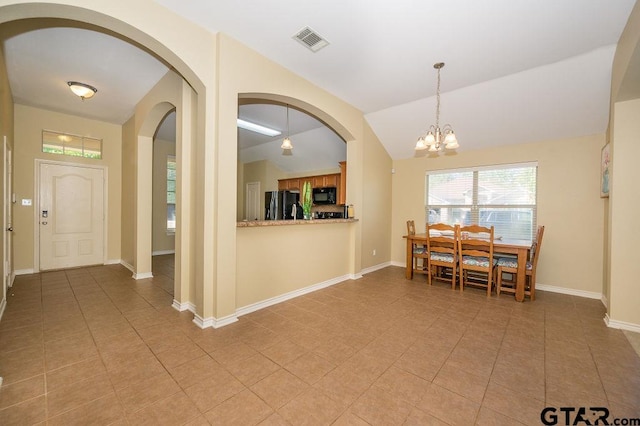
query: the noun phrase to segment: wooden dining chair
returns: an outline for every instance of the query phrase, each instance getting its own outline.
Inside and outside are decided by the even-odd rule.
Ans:
[[[514,258],[500,257],[497,262],[496,271],[496,291],[498,295],[502,292],[506,292],[515,294],[516,288],[518,261]],[[544,226],[538,226],[536,236],[532,243],[529,256],[525,269],[526,273],[525,282],[525,296],[529,296],[532,301],[535,300],[535,290],[536,272],[538,260],[545,228]],[[511,275],[511,279],[505,280],[503,276],[504,272]]]
[[[427,250],[429,254],[427,258],[428,270],[428,284],[432,286],[432,279],[436,278],[441,279],[446,279],[445,270],[450,276],[452,289],[455,289],[457,274],[457,264],[458,260],[457,255],[458,233],[459,229],[458,225],[453,226],[442,223],[427,224]]]
[[[487,289],[487,296],[490,296],[492,289],[493,269],[496,263],[494,256],[494,227],[485,227],[478,225],[469,225],[460,227],[458,235],[458,249],[460,281],[460,290],[463,291],[465,285],[477,286],[482,287]]]
[[[412,249],[412,269],[413,273],[428,274],[427,255],[427,249],[426,244],[418,244],[414,243]],[[415,225],[414,220],[407,220],[407,235],[415,235],[416,233]]]

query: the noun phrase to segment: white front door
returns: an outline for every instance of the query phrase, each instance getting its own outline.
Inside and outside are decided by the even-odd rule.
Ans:
[[[100,168],[82,167],[82,166],[40,163],[39,208],[38,212],[40,270],[65,268],[104,263],[104,170]]]

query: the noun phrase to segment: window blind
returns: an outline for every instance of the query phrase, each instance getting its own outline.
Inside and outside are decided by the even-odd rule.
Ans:
[[[496,236],[511,239],[532,239],[536,230],[537,198],[537,163],[522,163],[478,168],[431,171],[426,174],[425,214],[427,223],[441,222],[456,225],[479,224],[483,226],[494,226]]]

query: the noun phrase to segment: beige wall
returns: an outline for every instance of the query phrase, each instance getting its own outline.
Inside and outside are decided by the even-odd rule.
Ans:
[[[386,151],[369,126],[365,122],[365,140],[368,148],[364,152],[363,164],[365,165],[363,179],[366,190],[363,196],[362,211],[355,211],[356,217],[362,217],[364,221],[362,231],[362,269],[364,269],[384,263],[389,262],[391,258],[391,224],[393,197],[391,168],[393,163]]]
[[[346,223],[330,224],[326,223],[313,225],[294,225],[238,228],[237,237],[238,256],[237,271],[237,309],[275,297],[340,277],[346,278],[349,270],[350,252],[350,229],[355,223]]]
[[[329,93],[323,91],[301,78],[224,35],[219,35],[219,83],[219,105],[225,105],[218,115],[219,130],[217,134],[218,166],[214,178],[218,203],[214,210],[217,222],[216,257],[212,272],[216,277],[216,286],[213,290],[216,317],[223,317],[234,313],[236,308],[236,289],[246,288],[245,278],[237,272],[236,263],[241,259],[250,258],[250,254],[244,252],[244,246],[237,246],[235,225],[237,213],[227,208],[229,204],[236,205],[237,190],[233,186],[225,184],[227,177],[237,177],[237,132],[236,125],[238,97],[243,94],[265,94],[275,100],[279,100],[307,111],[331,125],[355,149],[362,149],[362,132],[363,118],[362,113]],[[353,250],[351,240],[357,239],[357,246],[361,243],[354,228],[362,226],[358,223],[343,231],[348,233],[349,251]],[[353,193],[362,190],[361,174],[353,173]],[[319,253],[316,261],[320,262],[334,260],[332,255]],[[350,254],[348,270],[360,269],[360,265],[355,266],[355,258]],[[321,228],[312,228],[309,232],[323,233]],[[298,275],[305,275],[304,268],[298,268]],[[234,265],[233,270],[227,269],[225,265]],[[360,203],[359,199],[354,195],[355,203]],[[257,229],[246,229],[249,234]],[[220,204],[222,199],[227,205]],[[284,268],[287,263],[281,262]]]
[[[463,151],[454,156],[427,157],[394,161],[393,193],[392,258],[394,262],[405,264],[405,240],[401,237],[406,234],[406,221],[412,219],[424,229],[426,220],[424,210],[425,188],[425,173],[429,170],[447,169],[524,162],[538,162],[537,212],[539,225],[545,225],[545,234],[537,272],[537,283],[591,293],[595,296],[602,293],[602,255],[604,221],[603,212],[603,201],[599,196],[599,168],[600,152],[605,140],[603,134],[588,137],[507,146],[477,151]]]
[[[168,233],[166,228],[167,226],[167,160],[168,156],[175,156],[175,142],[155,139],[153,145],[153,187],[152,230],[152,253],[173,251],[175,246],[175,233]]]
[[[123,208],[123,226],[132,231],[122,238],[128,258],[127,263],[134,272],[134,278],[144,278],[152,275],[151,257],[153,251],[152,242],[167,235],[154,237],[153,221],[157,222],[156,229],[166,226],[163,218],[154,217],[153,210],[166,212],[166,204],[152,208],[154,200],[162,204],[161,200],[166,200],[166,193],[153,196],[153,161],[154,143],[153,138],[159,125],[169,111],[176,109],[176,142],[171,149],[156,141],[155,146],[165,151],[161,156],[166,160],[167,149],[175,153],[177,166],[176,187],[176,233],[171,237],[176,254],[174,280],[174,301],[181,306],[197,306],[195,261],[197,224],[194,204],[197,187],[194,183],[198,171],[194,165],[196,153],[195,147],[196,133],[195,119],[197,98],[192,89],[179,74],[170,71],[152,88],[138,104],[132,117],[123,128],[123,149],[128,157],[123,159],[123,172],[131,180],[122,188]]]
[[[637,217],[640,206],[640,192],[637,187],[640,180],[640,169],[637,162],[640,157],[640,146],[638,142],[640,134],[640,99],[615,103],[614,133],[615,137],[615,151],[612,162],[610,205],[610,220],[611,256],[610,273],[609,318],[615,322],[633,324],[640,329],[640,287],[638,283],[640,268],[637,243],[640,232],[640,222]]]
[[[610,326],[625,328],[640,332],[639,290],[636,284],[638,275],[637,248],[633,237],[638,235],[638,221],[634,214],[640,207],[637,185],[640,172],[637,167],[639,135],[638,114],[640,109],[634,88],[640,84],[636,66],[640,52],[640,3],[636,3],[618,44],[614,58],[612,74],[609,129],[608,139],[611,145],[611,164],[610,195],[605,206],[606,210],[604,256],[604,290],[608,304],[607,321]]]
[[[121,126],[113,124],[16,104],[15,113],[14,187],[17,199],[32,199],[32,206],[22,206],[18,201],[14,210],[14,247],[15,259],[14,266],[16,270],[31,270],[37,267],[34,263],[34,210],[37,205],[35,198],[34,159],[38,159],[69,163],[106,166],[108,175],[107,200],[107,250],[106,257],[109,262],[119,262],[121,257],[121,200],[120,196],[121,182],[122,133]],[[101,160],[88,159],[59,155],[42,153],[42,129],[103,139],[103,151]]]
[[[0,143],[4,143],[2,138],[6,137],[7,143],[9,150],[13,145],[14,127],[13,123],[14,119],[14,109],[11,90],[9,84],[6,68],[3,48],[0,44]],[[6,285],[3,281],[0,285],[0,318],[6,305]],[[12,204],[6,205],[4,197],[0,197],[0,214],[4,215],[5,208],[14,209]],[[0,188],[4,188],[5,180],[4,167],[0,167]],[[3,260],[0,269],[1,276],[4,277],[12,272],[5,270],[5,263]],[[5,243],[0,244],[0,259],[5,259]],[[0,164],[6,164],[5,160],[4,150],[0,147]],[[8,192],[11,193],[11,187]]]
[[[238,220],[245,220],[245,206],[246,202],[245,197],[247,184],[253,182],[260,182],[260,211],[262,216],[258,219],[264,219],[265,204],[264,193],[270,191],[278,190],[278,179],[284,178],[285,173],[271,162],[267,160],[263,160],[242,164],[242,171],[243,180],[238,182],[239,187],[238,190]]]
[[[135,143],[125,143],[125,141],[135,140],[135,121],[133,116],[122,127],[122,138],[123,142],[121,163],[122,167],[122,182],[126,183],[121,190],[121,223],[122,227],[121,248],[121,258],[123,262],[128,268],[132,269],[135,262],[135,253],[136,249],[135,240],[135,221],[130,218],[135,217],[135,184],[136,158]]]

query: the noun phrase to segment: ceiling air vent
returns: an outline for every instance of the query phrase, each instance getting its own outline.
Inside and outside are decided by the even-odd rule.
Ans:
[[[292,37],[296,40],[312,51],[316,52],[329,44],[329,42],[309,27],[305,27]]]

